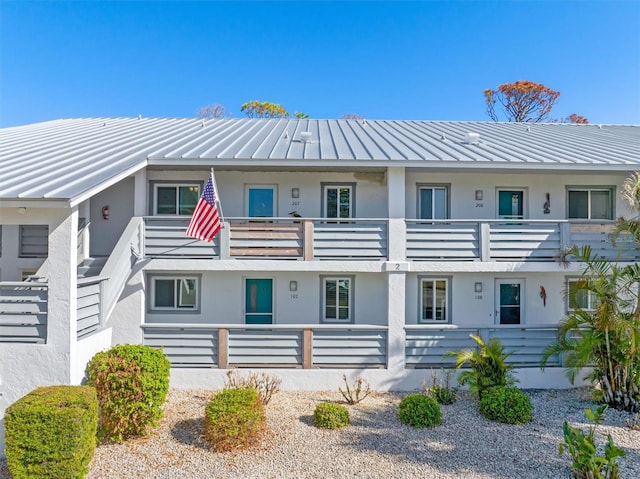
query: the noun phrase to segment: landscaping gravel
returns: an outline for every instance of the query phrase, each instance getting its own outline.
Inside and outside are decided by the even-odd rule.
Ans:
[[[397,405],[405,394],[375,393],[356,406],[348,406],[353,424],[341,430],[320,430],[312,425],[312,415],[316,404],[325,401],[344,402],[339,392],[279,392],[267,407],[269,430],[259,446],[250,450],[215,454],[208,447],[202,435],[204,407],[212,392],[202,390],[171,390],[165,408],[165,416],[154,434],[119,445],[101,445],[96,449],[88,479],[138,478],[179,479],[200,478],[327,478],[542,479],[571,478],[571,457],[558,457],[558,445],[562,440],[562,421],[587,429],[583,409],[594,406],[585,390],[527,390],[534,406],[533,422],[523,426],[499,424],[484,419],[477,411],[477,402],[467,392],[460,392],[456,403],[443,407],[443,423],[432,429],[416,429],[400,424],[397,418]],[[616,444],[626,451],[627,456],[618,460],[622,479],[640,479],[640,432],[627,427],[627,421],[633,420],[634,415],[609,409],[605,414],[605,420],[597,429],[597,441],[601,448],[610,433]],[[9,478],[5,463],[0,460],[0,478]]]

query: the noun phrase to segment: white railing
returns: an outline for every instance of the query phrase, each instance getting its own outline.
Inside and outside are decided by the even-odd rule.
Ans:
[[[133,217],[125,229],[102,269],[100,276],[107,279],[103,286],[103,290],[101,296],[102,306],[101,304],[102,318],[107,319],[115,306],[121,293],[125,286],[134,265],[138,258],[142,256],[143,246],[143,225],[142,218],[138,217]]]
[[[506,361],[519,367],[539,367],[545,349],[558,339],[558,328],[553,326],[539,326],[505,325],[490,327],[481,326],[477,327],[464,327],[437,325],[408,325],[404,328],[406,333],[405,346],[405,355],[407,367],[419,368],[443,367],[448,368],[453,367],[455,359],[451,356],[445,356],[449,351],[459,351],[463,349],[475,349],[478,345],[471,339],[470,334],[478,335],[486,342],[496,338],[504,345],[506,350],[512,353]],[[561,361],[557,355],[549,359],[547,366],[561,366]]]
[[[0,282],[0,342],[31,343],[45,344],[47,340],[47,314],[48,284],[41,282]]]
[[[410,219],[405,221],[407,226],[407,258],[413,260],[435,261],[442,260],[499,261],[555,261],[561,258],[564,251],[573,246],[591,246],[595,254],[611,259],[626,261],[640,261],[640,246],[627,235],[621,235],[615,244],[611,241],[612,222],[595,222],[583,223],[565,220],[451,220],[422,220]]]
[[[219,248],[220,234],[210,243],[187,237],[185,233],[191,218],[179,217],[160,217],[148,216],[143,218],[144,224],[144,256],[151,257],[203,258],[214,258],[220,255]]]
[[[143,325],[143,344],[162,348],[174,367],[259,367],[270,368],[277,367],[300,368],[384,368],[387,363],[387,327],[370,325],[249,325],[223,324],[219,325],[147,323]]]

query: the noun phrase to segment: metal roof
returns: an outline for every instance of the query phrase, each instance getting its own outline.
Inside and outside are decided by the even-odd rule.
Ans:
[[[390,162],[407,167],[443,167],[550,169],[600,171],[627,171],[640,169],[640,125],[591,125],[424,121],[257,119],[135,118],[81,118],[58,120],[22,126],[0,129],[0,199],[62,199],[75,203],[96,191],[148,165],[237,165],[338,167],[387,166]],[[468,132],[480,135],[468,137]]]

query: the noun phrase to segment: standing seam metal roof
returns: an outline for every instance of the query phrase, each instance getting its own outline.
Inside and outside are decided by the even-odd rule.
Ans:
[[[401,162],[405,165],[445,167],[467,165],[471,168],[497,167],[544,168],[551,166],[567,169],[578,167],[599,171],[640,169],[640,125],[584,125],[472,122],[353,120],[243,119],[204,120],[192,118],[81,118],[58,120],[23,126],[0,129],[0,199],[57,199],[72,200],[125,172],[155,161],[178,165],[197,160],[211,160],[210,164],[236,162],[240,167],[262,159],[275,166],[281,163],[333,167],[342,164],[377,164],[381,162]],[[479,144],[468,144],[463,140],[468,132],[481,134]],[[311,132],[311,142],[302,141],[299,134],[304,131]]]

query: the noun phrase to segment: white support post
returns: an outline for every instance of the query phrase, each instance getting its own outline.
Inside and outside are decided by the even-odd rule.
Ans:
[[[490,227],[489,223],[482,222],[484,223],[479,223],[479,233],[479,253],[481,261],[486,262],[491,260],[490,247]]]
[[[146,169],[144,169],[135,174],[134,193],[134,216],[143,216],[147,215],[147,202],[148,198],[147,187],[147,174]]]
[[[219,256],[221,260],[228,259],[230,258],[230,223],[226,221],[222,223],[222,227],[219,233]]]
[[[388,333],[387,358],[387,366],[390,374],[402,374],[405,367],[405,333],[406,273],[409,269],[409,265],[406,261],[406,229],[405,186],[406,180],[404,167],[388,167],[387,175],[388,219],[388,262],[385,269],[387,273]]]
[[[64,372],[65,382],[69,385],[73,380],[73,371],[77,358],[77,244],[78,210],[75,206],[63,220],[56,224],[49,224],[49,246],[48,257],[50,266],[49,273],[47,343],[50,347],[68,358],[68,364],[59,364],[55,366]]]

